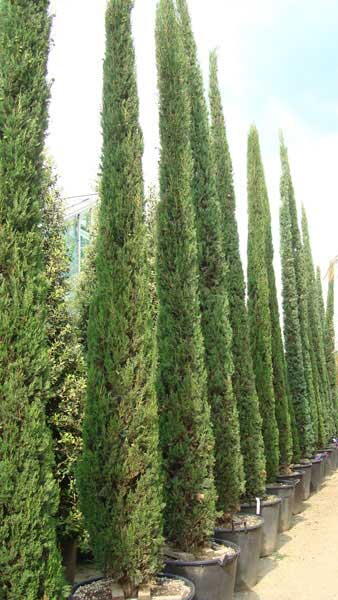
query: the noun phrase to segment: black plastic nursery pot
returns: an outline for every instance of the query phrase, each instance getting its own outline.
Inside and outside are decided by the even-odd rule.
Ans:
[[[296,471],[286,475],[280,475],[276,477],[277,481],[292,483],[295,488],[295,492],[293,506],[293,514],[295,515],[299,513],[303,510],[304,492],[304,485],[303,483],[304,471]]]
[[[303,483],[304,489],[304,500],[307,500],[310,496],[311,470],[312,472],[312,462],[308,463],[303,463],[294,465],[292,468],[293,471],[304,471]]]
[[[240,548],[236,545],[227,541],[215,539],[214,541],[218,544],[230,547],[234,550],[234,554],[230,556],[226,556],[222,559],[216,558],[215,559],[190,561],[166,559],[164,572],[174,575],[178,575],[192,581],[195,587],[195,600],[233,600],[238,558],[240,554]]]
[[[312,459],[312,467],[311,474],[310,491],[315,494],[320,489],[324,477],[323,460],[321,457],[316,457]]]
[[[324,463],[325,473],[325,477],[332,475],[334,471],[334,467],[333,458],[331,455],[334,451],[331,449],[324,449],[319,451],[325,455]]]
[[[259,516],[255,516],[256,524],[247,525],[245,522],[239,525],[237,523],[233,528],[229,529],[220,527],[215,529],[215,539],[227,542],[231,542],[237,545],[240,549],[240,554],[238,559],[235,589],[237,591],[253,587],[257,583],[258,575],[259,561],[261,550],[263,534],[263,529],[264,520]],[[252,519],[252,515],[248,515]]]
[[[328,448],[333,450],[333,455],[332,453],[334,468],[336,470],[338,466],[338,447],[334,444],[330,444]]]
[[[278,496],[281,500],[281,504],[279,524],[279,532],[283,532],[289,530],[291,526],[292,522],[295,492],[295,486],[293,483],[283,482],[279,482],[275,484],[269,484],[266,486],[267,494],[272,494]]]
[[[281,502],[281,498],[277,497],[275,499],[268,501],[261,500],[260,515],[264,521],[262,529],[263,534],[262,539],[261,552],[260,556],[265,557],[270,555],[276,550],[277,546]],[[257,507],[256,502],[252,504],[243,504],[242,508],[245,513],[253,514],[257,514]]]
[[[189,594],[183,600],[194,600],[195,596],[195,587],[193,583],[189,580],[183,577],[177,575],[165,574],[160,573],[156,576],[160,578],[165,578],[178,579],[183,580],[187,586],[190,590]],[[91,583],[104,579],[104,577],[94,577],[83,581],[73,586],[72,593],[67,600],[73,600],[75,592],[80,588]]]
[[[336,469],[336,461],[337,463],[336,456],[336,449],[331,447],[327,447],[329,448],[325,448],[325,450],[328,454],[328,460],[331,470],[332,474]]]

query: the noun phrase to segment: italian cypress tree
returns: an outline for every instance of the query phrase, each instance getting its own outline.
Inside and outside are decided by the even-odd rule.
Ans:
[[[304,207],[302,209],[302,236],[304,251],[306,279],[306,286],[309,320],[309,334],[311,355],[312,369],[316,395],[318,430],[317,444],[320,448],[327,442],[328,434],[327,428],[328,426],[327,405],[325,397],[325,361],[323,345],[321,341],[320,328],[320,314],[317,299],[315,270],[313,260],[309,233],[307,219]]]
[[[192,198],[194,202],[199,264],[199,288],[202,330],[205,347],[205,356],[208,384],[208,394],[215,439],[215,482],[218,495],[218,509],[224,518],[239,509],[240,497],[244,489],[243,463],[240,446],[238,411],[231,378],[233,373],[232,348],[232,334],[229,318],[229,310],[226,279],[226,266],[222,243],[220,212],[215,193],[210,146],[208,117],[203,87],[202,74],[198,63],[196,46],[192,31],[186,0],[177,0],[187,64],[187,80],[191,111],[191,132],[190,137],[193,163]]]
[[[329,279],[325,320],[325,349],[329,383],[331,391],[331,398],[333,410],[335,430],[335,434],[337,431],[338,416],[337,397],[336,368],[335,355],[335,341],[334,318],[334,265],[332,265],[329,272]]]
[[[227,284],[229,304],[229,314],[233,334],[232,339],[232,348],[234,367],[232,378],[233,387],[236,397],[239,414],[240,425],[241,447],[243,457],[246,487],[245,495],[247,500],[264,495],[265,491],[265,464],[264,447],[262,433],[262,420],[260,414],[258,397],[256,391],[254,374],[250,346],[248,319],[245,301],[245,284],[239,249],[239,239],[236,218],[236,207],[231,160],[226,133],[224,117],[218,80],[216,55],[213,51],[210,56],[210,96],[211,118],[211,147],[216,196],[219,205],[222,240],[225,258],[228,265],[227,274]]]
[[[157,45],[158,79],[160,103],[160,133],[161,147],[160,170],[160,200],[158,208],[157,239],[157,257],[156,264],[159,307],[157,337],[158,343],[158,375],[157,382],[160,413],[160,432],[165,478],[165,531],[169,542],[183,550],[198,548],[208,541],[215,523],[215,494],[213,474],[214,459],[213,454],[214,446],[207,395],[207,384],[204,363],[204,352],[198,291],[198,258],[191,183],[192,179],[192,160],[190,142],[190,111],[186,78],[186,66],[182,36],[172,0],[160,0],[157,11],[156,39]]]
[[[282,276],[283,292],[284,335],[289,386],[292,399],[295,418],[297,435],[297,440],[294,446],[294,461],[298,462],[302,456],[306,456],[311,451],[312,441],[312,427],[310,411],[308,400],[303,358],[301,332],[295,263],[295,258],[293,249],[292,228],[289,197],[290,193],[290,178],[288,166],[286,148],[281,140],[281,160],[282,166],[280,224]],[[299,455],[295,452],[299,446]]]
[[[64,216],[61,196],[57,188],[56,179],[49,165],[46,174],[46,188],[44,199],[42,220],[43,230],[43,247],[48,287],[46,303],[47,309],[47,336],[49,349],[50,381],[49,397],[46,408],[48,421],[53,435],[55,462],[55,471],[60,490],[60,501],[57,519],[59,540],[63,546],[74,540],[78,540],[83,532],[82,521],[78,506],[75,482],[75,465],[82,449],[82,420],[85,389],[85,377],[84,362],[76,331],[68,307],[69,280],[68,275],[70,259],[66,250]]]
[[[89,311],[88,334],[88,389],[84,420],[84,450],[79,469],[80,499],[95,558],[105,574],[120,582],[128,595],[141,583],[148,581],[159,568],[162,539],[162,494],[159,473],[158,430],[157,407],[154,384],[154,354],[147,260],[146,256],[142,164],[142,136],[140,128],[134,52],[131,30],[132,0],[109,0],[106,13],[106,51],[104,65],[103,109],[102,116],[103,144],[101,163],[101,200],[99,209],[94,291]]]
[[[323,366],[322,370],[323,374],[323,387],[325,391],[325,397],[327,412],[327,419],[328,433],[329,437],[335,435],[335,421],[334,410],[332,401],[331,390],[326,358],[325,341],[325,309],[322,286],[320,269],[317,266],[316,273],[317,305],[319,309],[320,341],[322,361]]]
[[[294,191],[289,164],[287,150],[281,135],[281,144],[283,148],[285,169],[288,179],[288,195],[291,229],[292,247],[296,280],[297,292],[298,310],[303,358],[303,364],[306,387],[306,396],[309,409],[309,421],[305,427],[307,434],[307,441],[304,442],[306,449],[306,454],[311,454],[314,442],[318,436],[318,423],[316,409],[316,402],[312,368],[310,353],[308,312],[306,298],[305,260],[301,237],[298,222],[297,210]]]
[[[278,471],[279,461],[279,448],[278,429],[275,412],[275,400],[273,382],[272,347],[272,328],[271,323],[269,282],[266,258],[266,190],[257,129],[252,126],[248,139],[248,309],[250,330],[251,350],[253,359],[257,390],[263,422],[263,434],[268,480],[273,481]]]
[[[0,54],[1,116],[0,161],[0,335],[0,541],[0,596],[2,600],[13,600],[18,598],[58,600],[66,596],[59,554],[57,550],[54,514],[57,510],[59,495],[52,471],[54,464],[51,436],[46,424],[45,407],[49,384],[45,305],[47,287],[44,271],[41,225],[44,179],[43,154],[48,115],[49,87],[46,80],[50,25],[47,0],[20,0],[16,2],[1,0]]]
[[[275,410],[279,433],[279,459],[281,471],[287,470],[292,460],[293,450],[291,422],[289,410],[289,402],[285,358],[280,323],[276,284],[273,260],[274,253],[273,246],[271,226],[271,217],[268,194],[265,185],[264,188],[265,210],[266,216],[266,256],[269,287],[269,300],[271,323],[272,357],[273,373],[273,379],[275,399]]]

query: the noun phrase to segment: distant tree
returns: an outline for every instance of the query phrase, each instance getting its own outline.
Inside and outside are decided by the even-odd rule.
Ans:
[[[246,487],[245,494],[245,499],[250,500],[265,493],[265,461],[261,419],[250,348],[248,319],[245,301],[245,284],[239,249],[239,239],[236,218],[236,208],[231,159],[227,140],[224,117],[218,81],[216,53],[212,52],[210,56],[210,91],[211,123],[211,148],[217,200],[220,208],[220,221],[222,229],[222,240],[225,257],[228,266],[227,277],[227,284],[229,304],[229,315],[233,333],[232,340],[232,348],[234,367],[232,378],[233,388],[236,396],[239,414],[241,447],[243,457]]]
[[[132,594],[139,584],[150,581],[161,565],[162,525],[162,490],[159,470],[158,419],[154,380],[154,350],[146,248],[142,162],[143,141],[139,123],[139,112],[131,22],[132,0],[109,0],[106,13],[106,51],[104,65],[103,107],[102,116],[103,144],[101,162],[101,193],[95,254],[95,273],[93,294],[90,301],[88,327],[88,388],[84,422],[84,451],[79,467],[80,500],[96,561],[105,574],[120,582],[127,595]]]
[[[54,445],[56,478],[60,488],[60,503],[57,517],[59,542],[64,543],[70,540],[79,539],[83,532],[82,520],[78,507],[75,483],[75,466],[82,448],[82,418],[86,381],[83,356],[68,306],[69,281],[68,274],[70,260],[66,249],[63,204],[52,169],[48,166],[46,174],[46,187],[44,198],[42,221],[43,227],[43,249],[46,262],[46,270],[48,289],[46,302],[47,310],[47,336],[49,349],[50,383],[49,397],[46,409],[48,422],[52,431]]]
[[[325,334],[325,350],[330,389],[331,389],[331,399],[333,411],[335,431],[333,432],[336,434],[338,430],[338,417],[337,394],[336,372],[335,349],[334,311],[334,267],[332,267],[329,273],[328,291],[326,309]]]
[[[199,292],[208,386],[207,387],[215,438],[215,482],[218,495],[218,510],[225,520],[240,508],[240,497],[244,489],[243,461],[240,446],[239,423],[236,399],[232,386],[233,363],[232,356],[232,333],[230,324],[226,274],[226,264],[223,249],[220,210],[217,200],[212,168],[207,107],[205,102],[202,76],[197,57],[197,51],[192,29],[186,0],[177,0],[184,46],[186,55],[188,92],[191,110],[191,123],[190,138],[193,162],[192,197],[194,203],[199,265]]]
[[[329,375],[326,358],[325,337],[325,307],[322,287],[320,270],[317,266],[316,273],[317,302],[318,306],[320,319],[319,318],[320,342],[320,355],[322,358],[322,371],[324,395],[326,403],[327,432],[329,437],[335,435],[335,419],[334,410],[331,393],[331,389]]]
[[[198,287],[198,258],[191,183],[192,179],[192,161],[190,141],[191,129],[184,48],[180,29],[172,0],[160,0],[157,11],[156,32],[159,95],[160,99],[160,135],[161,145],[160,168],[160,201],[158,206],[156,271],[159,306],[157,335],[158,355],[158,371],[157,384],[160,415],[160,433],[165,481],[165,532],[169,542],[183,550],[191,550],[207,543],[213,530],[215,521],[215,493],[213,473],[214,459],[213,455],[214,447],[207,393],[207,389]]]

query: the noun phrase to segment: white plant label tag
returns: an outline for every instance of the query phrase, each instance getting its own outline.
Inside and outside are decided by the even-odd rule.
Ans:
[[[261,513],[261,499],[257,497],[256,498],[256,515],[260,515]]]

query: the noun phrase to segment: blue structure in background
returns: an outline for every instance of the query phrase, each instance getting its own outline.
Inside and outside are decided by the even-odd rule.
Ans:
[[[86,247],[89,243],[90,239],[93,211],[97,201],[97,195],[91,196],[83,196],[75,198],[69,203],[65,207],[66,235],[67,246],[71,257],[70,277],[74,276],[80,273],[81,269],[81,264],[84,257]]]

